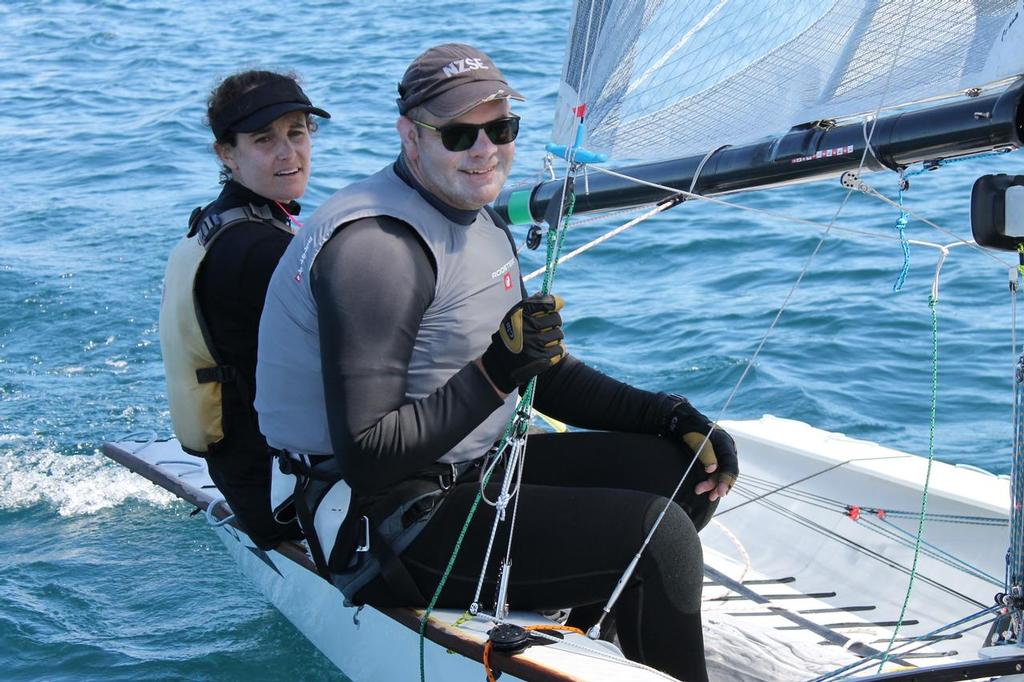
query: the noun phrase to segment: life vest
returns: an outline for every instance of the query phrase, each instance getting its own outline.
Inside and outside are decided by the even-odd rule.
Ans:
[[[481,210],[472,225],[452,223],[389,167],[336,193],[316,211],[282,257],[269,286],[259,329],[256,406],[261,428],[270,446],[280,450],[271,485],[272,505],[284,508],[292,498],[319,572],[351,599],[370,581],[381,574],[398,597],[411,603],[424,603],[397,557],[418,536],[456,479],[486,453],[500,436],[519,396],[514,395],[430,467],[388,489],[386,498],[363,500],[338,475],[334,460],[347,454],[332,452],[321,365],[318,312],[310,284],[311,269],[320,251],[341,225],[369,216],[389,216],[404,222],[417,232],[437,266],[436,289],[415,340],[408,371],[405,400],[414,401],[431,394],[485,350],[504,313],[521,299],[520,270],[514,247],[490,211]]]
[[[190,218],[188,234],[171,250],[165,274],[159,320],[160,341],[173,429],[184,451],[197,456],[215,455],[225,436],[225,415],[222,384],[242,381],[235,368],[222,362],[214,345],[196,297],[196,283],[197,275],[210,246],[231,227],[248,222],[263,223],[291,234],[291,230],[285,222],[275,217],[268,206],[250,204],[203,216],[204,210],[196,207]],[[251,400],[251,389],[240,392]]]

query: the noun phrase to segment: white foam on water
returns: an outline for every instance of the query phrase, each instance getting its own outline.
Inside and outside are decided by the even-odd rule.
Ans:
[[[159,506],[167,506],[178,498],[127,470],[108,461],[99,453],[88,455],[68,455],[45,449],[37,452],[24,452],[0,451],[0,510],[12,510],[39,504],[53,505],[61,516],[69,516],[92,513],[119,505],[129,500],[136,500]]]

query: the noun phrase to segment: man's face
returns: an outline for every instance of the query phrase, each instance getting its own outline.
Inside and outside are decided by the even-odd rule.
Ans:
[[[408,165],[414,176],[427,190],[452,207],[465,210],[478,210],[496,198],[507,179],[514,155],[515,144],[495,145],[481,129],[473,146],[464,151],[452,152],[444,148],[439,132],[416,125],[403,116],[398,125]],[[455,123],[483,124],[510,115],[510,106],[506,99],[485,102],[457,118],[448,120],[438,119],[421,109],[415,115],[421,122],[437,127]]]

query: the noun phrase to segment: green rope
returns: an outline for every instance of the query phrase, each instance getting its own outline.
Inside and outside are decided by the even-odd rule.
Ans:
[[[927,510],[929,483],[935,451],[935,433],[937,406],[938,378],[938,336],[937,299],[929,295],[929,307],[931,311],[932,346],[932,377],[928,459],[914,549],[913,559],[906,593],[896,625],[885,652],[880,661],[877,673],[881,673],[895,642],[903,622],[910,599],[915,578],[922,540]]]
[[[485,473],[480,487],[471,506],[445,569],[428,605],[420,619],[419,640],[420,682],[425,682],[425,632],[429,617],[436,605],[453,568],[472,520],[482,498],[482,490],[487,486],[494,469]],[[548,229],[545,274],[541,290],[543,294],[549,293],[554,277],[565,234],[568,229],[575,204],[575,193],[570,191],[569,201],[561,229]],[[536,377],[531,379],[518,402],[514,413],[507,423],[500,441],[494,451],[501,454],[513,436],[526,438],[526,434],[515,434],[517,424],[529,421],[535,389]]]

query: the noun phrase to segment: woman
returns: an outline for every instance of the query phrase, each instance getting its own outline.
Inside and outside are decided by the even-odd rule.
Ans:
[[[290,240],[300,206],[294,201],[304,194],[310,173],[311,135],[317,128],[312,116],[331,117],[325,110],[313,106],[292,75],[252,69],[226,77],[210,94],[206,119],[216,139],[213,146],[221,164],[221,195],[207,207],[193,210],[187,234],[171,253],[166,272],[160,318],[160,333],[174,430],[185,450],[206,458],[210,475],[246,531],[260,548],[271,548],[283,539],[301,536],[294,521],[284,526],[272,516],[269,495],[271,456],[253,408],[258,327],[269,279]]]

